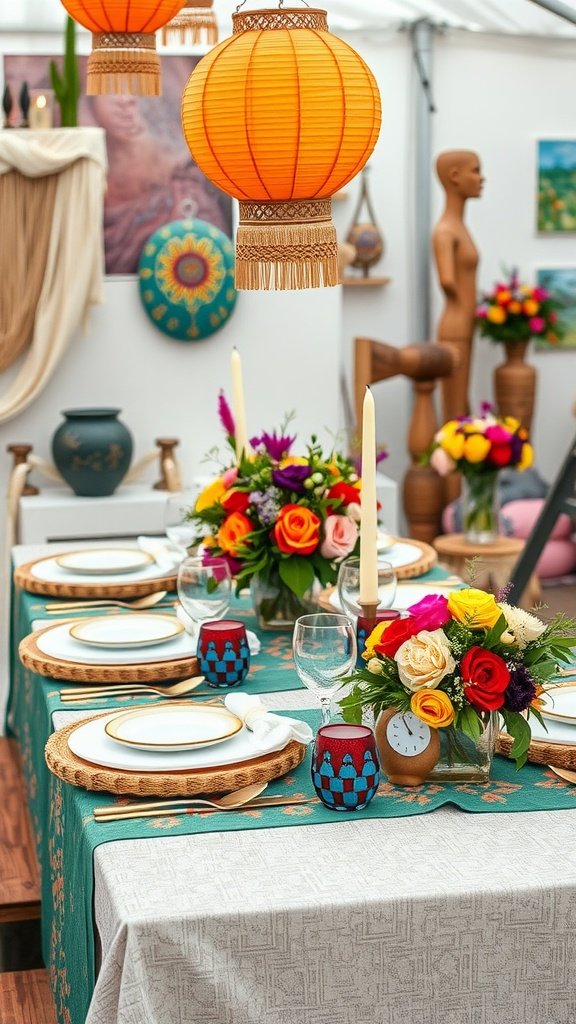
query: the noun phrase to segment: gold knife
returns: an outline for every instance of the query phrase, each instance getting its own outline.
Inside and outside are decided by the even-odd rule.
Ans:
[[[115,821],[143,817],[156,817],[177,816],[186,812],[197,814],[233,813],[232,809],[204,807],[185,801],[177,803],[171,803],[167,806],[157,806],[157,809],[143,810],[144,809],[130,810],[130,804],[126,808],[120,808],[106,812],[95,809],[94,820],[100,822]],[[237,812],[267,807],[284,806],[291,806],[314,802],[316,797],[303,798],[299,797],[267,797],[254,800],[233,809]]]

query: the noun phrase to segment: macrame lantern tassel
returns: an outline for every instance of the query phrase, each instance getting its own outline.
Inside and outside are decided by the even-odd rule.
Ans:
[[[338,251],[336,231],[331,218],[331,199],[259,203],[240,202],[240,217],[236,241],[236,287],[245,290],[290,290],[338,285]]]
[[[212,46],[218,42],[218,26],[216,16],[213,10],[213,0],[188,0],[180,11],[162,30],[162,41],[164,45],[171,44],[188,44],[192,45],[205,44]]]

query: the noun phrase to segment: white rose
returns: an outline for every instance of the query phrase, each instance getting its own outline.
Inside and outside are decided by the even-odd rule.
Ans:
[[[504,614],[508,628],[507,632],[512,634],[515,642],[521,650],[525,648],[529,642],[537,639],[546,630],[546,625],[540,619],[518,607],[510,605],[502,602],[499,606]]]
[[[400,680],[406,688],[414,692],[426,688],[433,689],[437,687],[445,676],[450,674],[455,670],[456,666],[447,637],[442,629],[431,631],[422,630],[418,634],[404,642],[396,652],[395,659],[397,663]]]

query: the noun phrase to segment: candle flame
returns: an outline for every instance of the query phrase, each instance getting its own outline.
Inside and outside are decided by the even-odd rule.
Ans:
[[[41,109],[45,108],[47,103],[46,98],[44,95],[40,95],[37,99],[37,108]]]

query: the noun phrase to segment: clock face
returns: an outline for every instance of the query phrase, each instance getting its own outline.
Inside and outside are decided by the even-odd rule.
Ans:
[[[392,716],[387,724],[386,737],[391,749],[406,757],[414,757],[427,749],[431,739],[431,733],[430,728],[411,712],[397,713]]]

